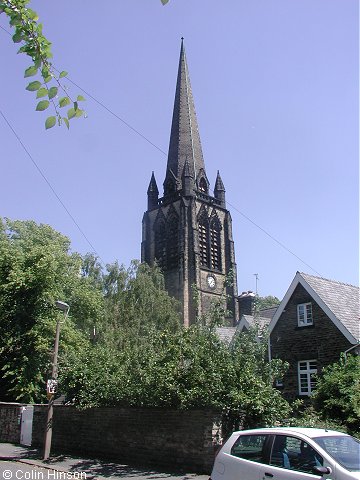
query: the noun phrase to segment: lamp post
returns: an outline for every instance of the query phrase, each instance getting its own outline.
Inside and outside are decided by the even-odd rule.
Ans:
[[[58,374],[58,353],[61,322],[59,317],[56,326],[56,330],[54,348],[53,353],[52,372],[51,376],[53,381],[49,380],[48,381],[47,389],[48,393],[48,400],[49,398],[47,413],[47,419],[45,433],[44,449],[44,453],[43,460],[48,460],[50,455],[52,435],[53,411],[53,406],[55,393],[56,389],[56,385]],[[64,323],[67,317],[70,307],[67,303],[60,301],[56,301],[55,304],[56,308],[60,310],[64,313]]]

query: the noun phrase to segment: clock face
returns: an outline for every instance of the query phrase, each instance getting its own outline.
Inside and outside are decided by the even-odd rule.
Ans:
[[[207,278],[207,282],[209,287],[212,289],[214,289],[216,285],[216,280],[214,276],[210,275]]]

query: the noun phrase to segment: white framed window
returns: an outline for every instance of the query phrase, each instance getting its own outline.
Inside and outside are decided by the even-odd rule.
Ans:
[[[316,360],[306,360],[298,362],[298,375],[299,395],[310,396],[314,390],[316,386],[317,362]]]
[[[313,323],[312,308],[312,304],[310,303],[304,303],[302,304],[298,304],[297,307],[297,312],[298,326],[305,326],[312,325]]]

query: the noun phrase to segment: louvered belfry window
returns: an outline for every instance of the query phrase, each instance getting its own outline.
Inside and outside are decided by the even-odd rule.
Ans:
[[[162,268],[164,268],[166,263],[166,234],[165,223],[161,220],[156,227],[155,232],[155,258],[157,261],[158,265]]]
[[[178,266],[179,258],[179,231],[178,233],[179,225],[178,218],[174,215],[168,219],[167,224],[167,234],[166,238],[167,250],[167,268],[170,269],[176,268]]]
[[[216,222],[212,222],[210,229],[210,267],[215,270],[221,270],[221,246],[220,229],[220,225]]]
[[[200,260],[200,265],[208,267],[209,265],[209,225],[207,219],[203,218],[201,218],[199,222],[199,238]]]

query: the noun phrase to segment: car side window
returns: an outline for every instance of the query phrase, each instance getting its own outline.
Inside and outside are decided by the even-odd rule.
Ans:
[[[295,437],[284,435],[277,435],[275,438],[272,449],[271,454],[270,464],[279,467],[302,472],[307,473],[313,473],[313,467],[323,465],[323,459],[307,442]]]
[[[237,457],[261,463],[265,463],[263,452],[264,450],[264,446],[267,435],[240,435],[233,445],[231,449],[231,455]]]

